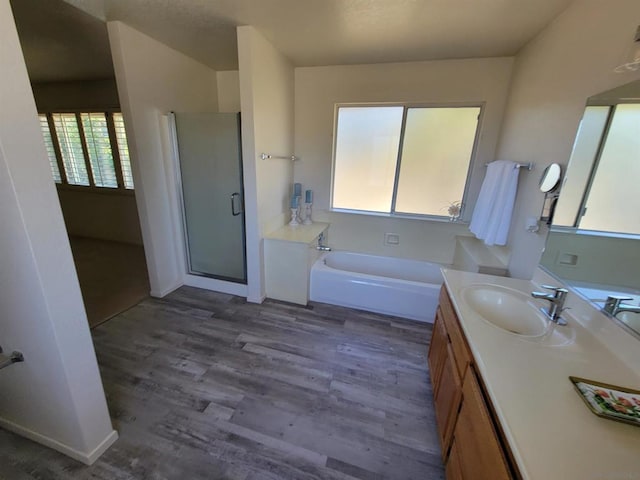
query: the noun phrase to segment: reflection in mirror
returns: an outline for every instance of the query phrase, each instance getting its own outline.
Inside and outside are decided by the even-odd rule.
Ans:
[[[577,134],[563,183],[541,265],[573,288],[601,309],[609,295],[622,295],[629,298],[624,304],[637,307],[640,302],[640,190],[637,184],[640,174],[640,80],[589,98]],[[640,313],[619,312],[616,319],[640,335]]]
[[[539,187],[541,192],[546,193],[550,192],[555,189],[559,182],[561,174],[561,169],[560,165],[556,163],[552,163],[546,167],[542,175],[539,183]]]

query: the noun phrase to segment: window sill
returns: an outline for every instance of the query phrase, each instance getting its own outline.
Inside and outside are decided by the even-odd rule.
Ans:
[[[624,239],[633,240],[640,240],[640,234],[634,234],[614,232],[601,231],[591,230],[585,230],[577,229],[569,227],[564,227],[552,226],[551,229],[552,232],[563,233],[570,233],[578,235],[599,237]]]
[[[422,215],[415,214],[387,213],[371,211],[341,209],[331,208],[328,212],[354,215],[358,215],[398,219],[416,220],[433,222],[438,223],[444,223],[468,226],[470,223],[464,220],[451,221],[448,216]]]
[[[63,184],[55,183],[57,190],[89,193],[96,194],[112,195],[129,196],[135,196],[135,190],[133,189],[110,188],[106,187],[96,187],[79,185],[75,185]]]

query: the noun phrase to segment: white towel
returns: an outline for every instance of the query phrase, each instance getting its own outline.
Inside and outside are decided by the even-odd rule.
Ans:
[[[489,164],[473,214],[469,229],[477,238],[483,240],[486,245],[505,245],[507,241],[516,194],[519,170],[513,161],[498,160]]]

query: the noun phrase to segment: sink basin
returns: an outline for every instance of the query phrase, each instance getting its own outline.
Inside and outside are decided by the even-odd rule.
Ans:
[[[461,292],[463,300],[485,321],[505,331],[522,336],[540,336],[545,334],[552,322],[543,314],[530,296],[520,291],[496,285],[483,284],[481,285],[471,285],[463,288]]]

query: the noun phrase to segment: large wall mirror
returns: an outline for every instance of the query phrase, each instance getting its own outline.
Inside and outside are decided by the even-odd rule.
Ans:
[[[640,300],[640,81],[636,81],[589,98],[577,134],[560,193],[541,265],[590,301],[598,308],[602,308],[608,295],[628,297],[622,304],[638,307]],[[640,335],[640,313],[619,312],[615,318]]]

